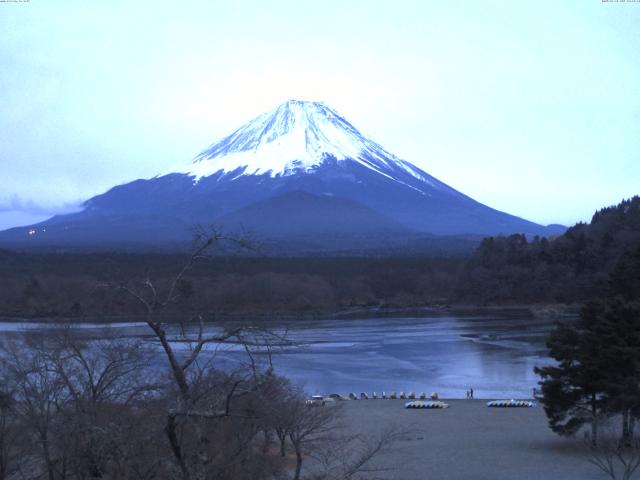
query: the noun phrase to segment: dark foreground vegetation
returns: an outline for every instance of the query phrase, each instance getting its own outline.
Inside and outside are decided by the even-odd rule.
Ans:
[[[596,212],[590,224],[578,224],[557,238],[528,239],[521,235],[485,239],[470,257],[432,258],[398,251],[396,255],[384,257],[269,257],[258,254],[219,255],[204,259],[186,275],[179,286],[183,299],[200,311],[228,315],[325,314],[352,308],[400,308],[455,304],[498,305],[547,304],[551,303],[578,304],[607,294],[609,274],[616,268],[620,269],[640,256],[640,196]],[[45,253],[6,251],[0,251],[0,315],[20,317],[95,317],[125,316],[130,318],[141,313],[136,302],[95,287],[108,280],[125,282],[151,275],[159,284],[168,283],[172,273],[184,262],[184,255],[100,252],[88,253]]]
[[[550,356],[556,360],[555,365],[535,369],[541,378],[542,400],[552,431],[564,436],[572,436],[582,430],[590,447],[588,459],[612,479],[630,479],[640,466],[640,436],[635,426],[640,417],[640,249],[633,253],[626,252],[610,267],[611,271],[607,278],[606,294],[594,297],[583,306],[579,319],[560,323],[547,341]]]
[[[218,369],[212,357],[198,354],[199,339],[191,337],[189,353],[171,358],[152,353],[153,344],[112,337],[83,337],[64,329],[2,344],[0,359],[0,479],[178,479],[351,479],[394,441],[399,431],[388,430],[366,438],[343,431],[340,422],[341,406],[322,408],[306,406],[303,393],[271,370],[252,367],[247,356],[247,364],[232,371]],[[240,341],[253,354],[255,341],[265,341],[265,333],[234,330],[203,341]]]
[[[308,405],[302,392],[272,370],[269,354],[287,342],[286,337],[254,326],[235,325],[205,334],[202,315],[194,309],[183,308],[171,317],[182,326],[178,334],[167,334],[164,312],[186,296],[182,280],[204,253],[222,239],[215,234],[199,240],[200,245],[166,285],[156,284],[149,276],[139,282],[109,281],[100,287],[139,305],[152,340],[137,341],[104,334],[94,337],[66,327],[0,341],[0,480],[17,479],[79,480],[84,479],[179,479],[190,480],[309,479],[346,480],[359,477],[361,471],[373,472],[370,462],[402,433],[394,428],[366,438],[346,431],[341,427],[339,402],[327,409]],[[246,353],[244,362],[222,368],[214,349],[231,345]]]

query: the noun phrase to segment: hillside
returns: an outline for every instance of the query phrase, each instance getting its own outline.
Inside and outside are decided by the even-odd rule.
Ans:
[[[636,196],[617,205],[601,209],[594,214],[590,223],[580,223],[570,228],[562,235],[553,239],[535,238],[530,241],[522,235],[486,238],[466,263],[460,277],[456,297],[463,300],[486,303],[523,302],[558,302],[563,303],[582,302],[603,295],[609,287],[609,276],[615,269],[623,269],[640,248],[640,197]]]

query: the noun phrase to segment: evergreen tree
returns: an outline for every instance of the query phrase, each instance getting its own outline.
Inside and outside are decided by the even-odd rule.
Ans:
[[[628,301],[640,300],[640,246],[634,250],[627,252],[620,258],[611,274],[609,283],[611,295],[619,296]]]
[[[635,419],[640,418],[640,303],[616,297],[605,302],[588,304],[582,310],[580,320],[572,324],[561,324],[550,336],[548,343],[551,357],[558,361],[557,365],[535,369],[536,373],[541,376],[542,402],[552,430],[562,435],[572,435],[587,423],[592,427],[592,443],[597,444],[597,422],[618,414],[622,421],[621,438],[624,443],[629,443],[633,435]]]
[[[598,345],[584,318],[577,324],[560,324],[551,334],[547,343],[551,357],[558,361],[556,366],[536,367],[535,372],[541,377],[542,401],[551,429],[560,435],[569,436],[574,434],[587,423],[591,426],[591,438],[593,443],[597,444],[597,426],[605,412],[605,389],[607,372],[602,370],[597,358]]]
[[[590,224],[578,223],[556,238],[544,239],[533,238],[529,243],[523,235],[489,238],[483,241],[461,270],[457,292],[460,299],[484,302],[526,303],[537,302],[583,303],[595,298],[604,298],[609,292],[607,278],[618,264],[616,282],[625,290],[640,293],[640,278],[634,265],[640,262],[640,195],[596,212]],[[528,281],[515,289],[509,287],[518,283],[523,275]],[[482,288],[487,284],[495,283],[498,287]],[[478,278],[476,272],[481,266],[483,274]]]
[[[623,444],[630,444],[633,434],[635,419],[640,416],[640,302],[626,301],[619,297],[604,304],[593,306],[585,312],[590,318],[593,334],[600,347],[596,358],[602,369],[607,371],[605,390],[606,409],[612,414],[619,414],[622,421],[621,436]]]

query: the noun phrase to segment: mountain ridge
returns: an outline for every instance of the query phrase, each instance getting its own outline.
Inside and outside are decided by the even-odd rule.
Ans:
[[[220,172],[237,174],[238,170],[242,170],[241,175],[292,175],[302,170],[308,171],[320,165],[329,157],[337,161],[353,160],[382,175],[392,179],[393,167],[399,168],[432,185],[455,190],[429,176],[413,165],[400,159],[363,135],[339,113],[322,102],[310,102],[291,99],[272,110],[256,117],[197,155],[193,161],[171,173],[186,173],[194,176],[196,180]]]
[[[149,237],[149,243],[160,244],[164,241],[188,240],[188,224],[218,224],[226,220],[254,231],[257,236],[282,238],[284,233],[292,238],[308,235],[310,231],[317,232],[317,242],[335,245],[335,236],[341,233],[357,234],[356,222],[349,215],[358,215],[362,234],[383,236],[388,245],[390,231],[399,238],[406,234],[451,235],[490,235],[520,233],[544,236],[561,233],[562,228],[542,226],[486,206],[447,185],[409,162],[396,157],[377,143],[365,137],[343,117],[323,103],[291,100],[255,118],[204,150],[189,163],[149,179],[140,179],[115,187],[86,201],[81,212],[54,217],[37,225],[0,232],[0,241],[78,245],[125,243],[131,239],[144,243],[145,236]],[[288,211],[295,212],[299,221],[290,223],[278,233],[278,221],[286,217]],[[305,192],[309,195],[300,205],[290,192]],[[269,213],[263,217],[255,213],[266,207]],[[328,205],[333,205],[334,215],[328,215]],[[276,203],[282,212],[274,210]]]

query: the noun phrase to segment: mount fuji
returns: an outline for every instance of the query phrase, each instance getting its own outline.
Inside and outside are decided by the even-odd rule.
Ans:
[[[140,179],[111,189],[86,201],[79,212],[55,217],[36,225],[0,232],[0,242],[68,246],[114,246],[118,245],[163,246],[186,241],[190,237],[189,228],[195,223],[220,225],[226,230],[242,229],[281,245],[301,245],[311,249],[339,249],[348,244],[371,247],[398,245],[399,239],[460,235],[476,236],[517,233],[546,236],[563,232],[560,226],[542,226],[486,206],[459,192],[410,163],[397,157],[360,133],[353,125],[324,103],[290,100],[271,111],[257,117],[199,154],[194,160],[149,179]]]

